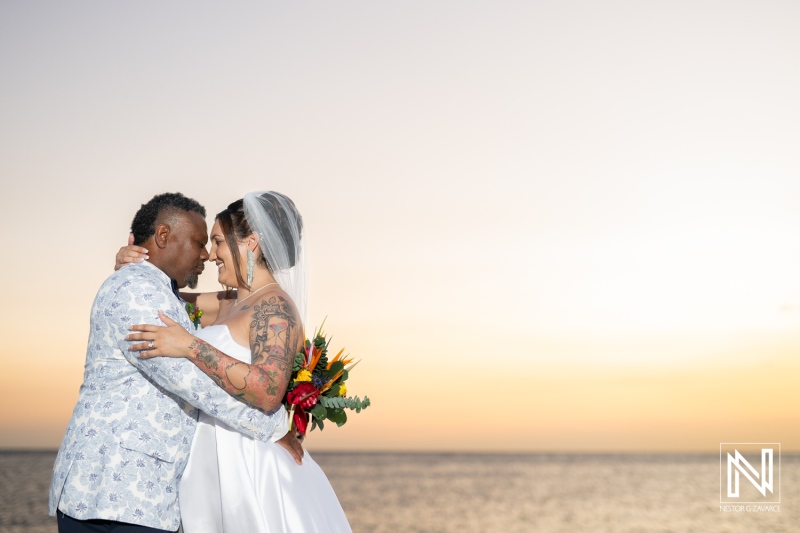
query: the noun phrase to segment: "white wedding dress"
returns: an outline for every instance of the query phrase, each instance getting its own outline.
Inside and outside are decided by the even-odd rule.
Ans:
[[[179,485],[179,499],[184,533],[254,533],[351,532],[347,519],[330,484],[322,470],[306,451],[302,465],[297,465],[287,450],[273,442],[261,442],[243,435],[221,422],[201,412],[187,465]],[[198,331],[196,335],[227,355],[249,363],[251,359],[250,349],[235,343],[226,325],[213,325]],[[288,421],[276,435],[285,434]]]

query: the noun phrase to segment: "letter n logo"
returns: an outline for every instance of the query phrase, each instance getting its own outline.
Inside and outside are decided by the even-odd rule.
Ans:
[[[763,448],[761,451],[761,469],[759,473],[741,454],[738,450],[734,450],[734,454],[727,453],[727,457],[728,497],[739,497],[740,473],[745,476],[762,495],[766,497],[766,490],[773,492],[773,448]]]
[[[779,487],[780,473],[780,443],[721,443],[720,451],[721,483],[721,503],[737,502],[742,503],[780,503],[779,489],[776,497],[776,479]],[[778,476],[774,476],[776,460],[776,449],[777,451]]]

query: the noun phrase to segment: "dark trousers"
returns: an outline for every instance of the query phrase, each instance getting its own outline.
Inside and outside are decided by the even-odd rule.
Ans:
[[[152,528],[145,526],[107,520],[94,519],[88,520],[77,520],[65,514],[59,510],[57,514],[58,533],[173,533],[166,530]]]

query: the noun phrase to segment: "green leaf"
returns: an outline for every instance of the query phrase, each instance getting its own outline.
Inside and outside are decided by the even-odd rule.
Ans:
[[[344,410],[340,409],[328,410],[328,419],[335,423],[340,427],[345,424],[347,420],[347,416]]]
[[[343,409],[339,418],[339,419],[335,421],[338,427],[340,427],[344,425],[347,421],[347,414]]]
[[[340,408],[344,406],[341,400],[341,398],[337,397],[331,397],[321,396],[318,401],[324,406],[329,409],[333,409]]]
[[[324,406],[319,403],[317,403],[309,412],[316,418],[323,420],[327,417],[327,410]]]
[[[326,341],[324,337],[320,335],[317,335],[314,340],[314,344],[315,348],[320,350],[323,355],[327,352],[327,346]]]
[[[303,364],[305,360],[305,354],[301,352],[298,352],[295,357],[293,364],[292,370],[293,374],[292,378],[296,377],[296,373],[302,369]]]
[[[323,397],[332,398],[338,396],[338,385],[334,384],[328,390],[323,393]]]
[[[319,403],[329,409],[350,409],[359,412],[370,405],[370,401],[368,397],[365,397],[363,401],[358,397],[335,397],[319,396]]]
[[[325,396],[333,398],[334,397],[338,397],[340,394],[340,390],[341,386],[342,385],[337,382],[332,385],[328,391],[326,391]]]
[[[328,370],[329,374],[332,376],[339,372],[339,371],[344,369],[344,364],[340,361],[335,361],[337,362],[333,362]]]

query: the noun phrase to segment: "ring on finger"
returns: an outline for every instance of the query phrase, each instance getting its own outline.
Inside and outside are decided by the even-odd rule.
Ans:
[[[148,348],[149,350],[153,350],[155,349],[155,345],[154,340],[150,340],[148,344]]]

